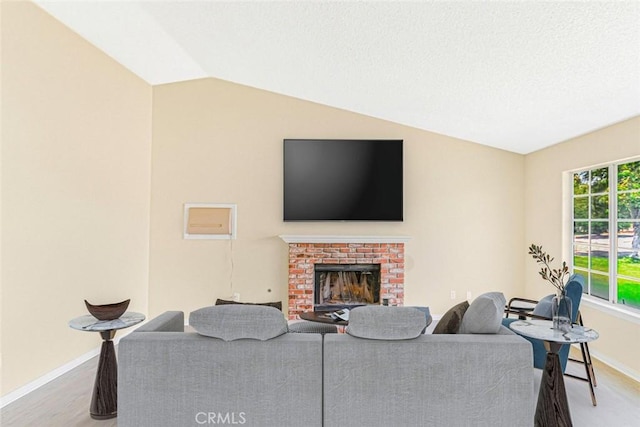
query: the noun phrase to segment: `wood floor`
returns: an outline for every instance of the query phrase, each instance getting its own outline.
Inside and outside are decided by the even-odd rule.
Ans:
[[[597,407],[592,405],[588,383],[578,380],[564,375],[564,381],[573,424],[576,427],[636,427],[640,425],[640,384],[597,360],[593,358],[597,385],[595,392],[597,400]],[[567,366],[567,371],[584,377],[584,369],[583,365],[571,362]],[[535,368],[535,386],[537,391],[539,386],[542,371]]]
[[[91,426],[110,427],[117,426],[117,419],[99,421],[91,419],[88,412],[97,362],[97,356],[80,366],[24,397],[3,408],[0,418],[2,427],[15,427],[38,426],[56,427]],[[573,424],[577,427],[637,427],[640,419],[640,384],[595,360],[594,363],[598,385],[596,391],[598,406],[592,407],[587,383],[564,376]],[[540,382],[541,370],[534,370],[536,393]],[[575,372],[581,372],[580,364],[568,368]]]
[[[91,426],[110,427],[117,426],[117,419],[103,420],[93,420],[89,415],[89,408],[98,360],[98,355],[78,367],[59,377],[27,395],[4,407],[0,419],[0,427],[19,427],[36,426],[59,427]]]

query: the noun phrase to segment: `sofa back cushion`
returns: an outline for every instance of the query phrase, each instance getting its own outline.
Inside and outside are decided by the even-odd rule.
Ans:
[[[463,334],[497,334],[500,328],[506,302],[504,295],[500,292],[490,292],[478,296],[469,306],[465,313],[458,333]]]
[[[427,326],[427,321],[424,312],[412,307],[365,306],[355,308],[350,311],[349,320],[349,324],[346,331],[349,335],[360,338],[379,340],[400,340],[413,339],[421,335]]]
[[[254,305],[221,305],[202,308],[191,313],[189,317],[189,324],[201,335],[221,339],[225,341],[232,341],[240,339],[254,339],[264,341],[281,335],[287,332],[287,323],[282,312],[273,307]]]

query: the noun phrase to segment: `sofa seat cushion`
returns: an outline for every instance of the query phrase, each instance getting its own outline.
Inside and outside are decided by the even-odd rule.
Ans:
[[[349,315],[349,324],[346,330],[347,334],[360,338],[379,340],[403,340],[416,338],[422,334],[427,325],[427,320],[424,312],[412,307],[365,306],[352,309]]]
[[[273,307],[254,305],[221,305],[217,306],[205,307],[191,313],[189,317],[189,324],[201,335],[221,339],[225,341],[232,341],[240,339],[254,339],[264,341],[277,337],[287,332],[287,322],[282,312]]]
[[[500,329],[506,301],[504,295],[500,292],[490,292],[478,296],[470,305],[465,313],[458,333],[463,334],[496,334]]]

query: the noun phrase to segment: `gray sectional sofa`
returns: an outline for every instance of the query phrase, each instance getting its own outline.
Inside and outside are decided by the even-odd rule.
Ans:
[[[364,307],[352,310],[348,334],[288,333],[284,315],[275,308],[255,306],[216,306],[192,312],[189,322],[199,333],[185,333],[183,312],[166,312],[121,340],[119,345],[118,402],[118,427],[226,425],[264,426],[359,426],[527,426],[533,424],[534,399],[531,345],[527,341],[502,327],[497,334],[424,335],[425,315],[418,310],[400,307]]]

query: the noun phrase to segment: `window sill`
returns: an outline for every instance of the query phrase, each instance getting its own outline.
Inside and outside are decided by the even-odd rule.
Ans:
[[[605,313],[624,320],[635,323],[640,325],[640,312],[630,309],[622,308],[625,306],[619,306],[588,295],[582,295],[582,304],[594,308]]]

